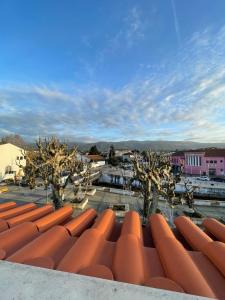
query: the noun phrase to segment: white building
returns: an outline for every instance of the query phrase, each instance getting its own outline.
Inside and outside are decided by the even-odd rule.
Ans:
[[[124,153],[122,156],[123,163],[124,162],[131,162],[134,157],[134,154],[133,153],[129,151],[129,152]]]
[[[0,145],[0,181],[8,179],[14,179],[16,175],[17,176],[23,176],[23,174],[22,169],[18,166],[20,165],[25,166],[26,164],[26,159],[23,153],[23,149],[12,144],[8,143]]]
[[[128,149],[116,149],[115,152],[115,157],[122,157],[125,153],[129,153],[131,151]]]

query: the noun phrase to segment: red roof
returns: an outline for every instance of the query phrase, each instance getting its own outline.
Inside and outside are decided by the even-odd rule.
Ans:
[[[205,148],[207,149],[203,149],[189,150],[185,151],[185,153],[205,153],[203,154],[207,157],[225,157],[225,149],[215,148]]]
[[[203,225],[207,231],[204,232],[186,217],[182,216],[175,219],[176,233],[171,229],[162,215],[156,213],[150,217],[148,225],[143,228],[137,211],[127,212],[123,223],[116,222],[115,212],[109,209],[105,210],[98,217],[95,209],[88,209],[76,217],[72,218],[73,209],[68,205],[54,212],[51,204],[38,208],[34,207],[25,213],[23,209],[12,204],[0,204],[0,210],[3,217],[0,221],[0,258],[9,261],[85,275],[158,288],[215,298],[224,299],[225,291],[225,225],[213,219],[205,219]],[[15,209],[19,212],[16,216]],[[14,214],[9,212],[14,210]]]
[[[93,161],[104,161],[105,159],[103,156],[99,155],[87,155],[88,158]]]
[[[206,149],[205,154],[205,156],[210,157],[225,157],[225,149],[221,149],[211,148],[210,149]]]

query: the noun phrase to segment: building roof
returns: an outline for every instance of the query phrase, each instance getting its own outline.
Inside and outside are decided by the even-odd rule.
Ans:
[[[94,209],[88,209],[76,217],[72,218],[73,209],[68,205],[54,212],[51,205],[46,205],[40,208],[33,204],[24,210],[12,202],[8,204],[0,204],[0,259],[8,261],[84,275],[122,282],[140,285],[213,298],[224,299],[225,291],[225,225],[213,219],[205,219],[202,225],[207,232],[204,232],[186,217],[182,216],[175,219],[176,230],[171,230],[164,217],[159,214],[155,214],[150,217],[147,226],[143,227],[137,212],[133,211],[126,213],[123,223],[117,222],[113,210],[107,209],[98,216]]]
[[[3,143],[5,144],[0,144],[0,150],[4,150],[5,152],[5,148],[15,148],[21,151],[22,150],[24,149],[20,147],[10,143]]]
[[[177,151],[173,153],[172,156],[183,156],[184,158],[184,151]]]
[[[217,148],[207,148],[203,149],[189,150],[185,151],[185,153],[205,153],[203,154],[207,157],[225,157],[225,149]]]
[[[99,155],[86,155],[86,157],[93,161],[104,161],[105,159],[103,156]]]
[[[123,153],[123,155],[133,155],[133,154],[130,150],[130,152]]]
[[[225,157],[225,149],[221,149],[211,148],[210,149],[206,149],[205,154],[205,156],[212,157]]]

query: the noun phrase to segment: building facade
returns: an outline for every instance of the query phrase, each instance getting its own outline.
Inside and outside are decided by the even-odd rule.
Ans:
[[[174,153],[171,158],[171,161],[174,166],[183,166],[183,170],[185,174],[203,176],[201,175],[214,176],[223,176],[225,173],[225,149],[210,148],[208,149],[204,149],[192,150],[181,152]]]
[[[0,181],[8,179],[15,179],[15,176],[23,176],[23,174],[22,169],[18,166],[20,165],[25,166],[26,164],[26,158],[23,153],[24,153],[23,149],[12,144],[9,143],[0,145]]]

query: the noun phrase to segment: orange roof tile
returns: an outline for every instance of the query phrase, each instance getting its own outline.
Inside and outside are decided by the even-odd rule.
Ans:
[[[91,209],[88,209],[84,212],[79,215],[78,217],[73,219],[65,225],[65,227],[69,232],[71,236],[78,236],[93,223],[95,218],[97,215],[96,211],[95,210],[90,208]]]
[[[183,236],[186,240],[193,250],[200,251],[202,251],[206,244],[213,241],[212,240],[207,234],[206,234],[188,218],[184,216],[178,216],[174,221],[174,223],[179,231]]]
[[[27,212],[13,208],[9,205],[9,209],[2,212],[6,219],[0,219],[0,255],[0,259],[5,259],[14,262],[75,273],[102,278],[192,294],[215,298],[224,299],[225,291],[225,258],[224,225],[213,219],[204,220],[203,225],[218,241],[213,240],[189,219],[183,216],[175,219],[174,223],[181,238],[177,239],[173,232],[162,215],[155,214],[150,217],[148,226],[143,227],[138,213],[133,211],[127,213],[122,224],[117,222],[113,211],[109,209],[105,210],[96,218],[97,214],[94,209],[89,209],[73,219],[71,206],[66,206],[52,213],[52,206],[48,205]],[[190,251],[183,247],[183,238],[190,247]],[[14,209],[17,211],[18,215],[10,218]],[[8,224],[15,227],[9,229]]]
[[[51,213],[46,216],[41,218],[34,222],[40,232],[43,232],[49,229],[53,226],[61,223],[67,219],[72,215],[73,211],[72,207],[70,206],[64,206],[64,207],[56,211]]]
[[[45,205],[45,206],[38,208],[23,214],[21,214],[18,216],[8,219],[7,222],[10,228],[24,222],[29,221],[34,221],[54,211],[53,206],[51,205]]]
[[[1,220],[0,218],[0,232],[4,231],[9,228],[8,225],[8,224],[5,220]]]
[[[28,203],[28,204],[21,205],[15,208],[13,208],[3,212],[0,212],[0,219],[4,219],[6,220],[10,218],[14,217],[23,213],[33,210],[35,207],[36,209],[36,204],[32,203]]]
[[[10,210],[8,209],[16,207],[16,203],[14,202],[8,202],[4,203],[1,203],[0,206],[0,212],[2,212],[6,210]]]
[[[225,225],[221,223],[214,219],[210,218],[205,218],[203,222],[203,225],[207,230],[208,231],[220,241],[224,242],[225,244]]]

